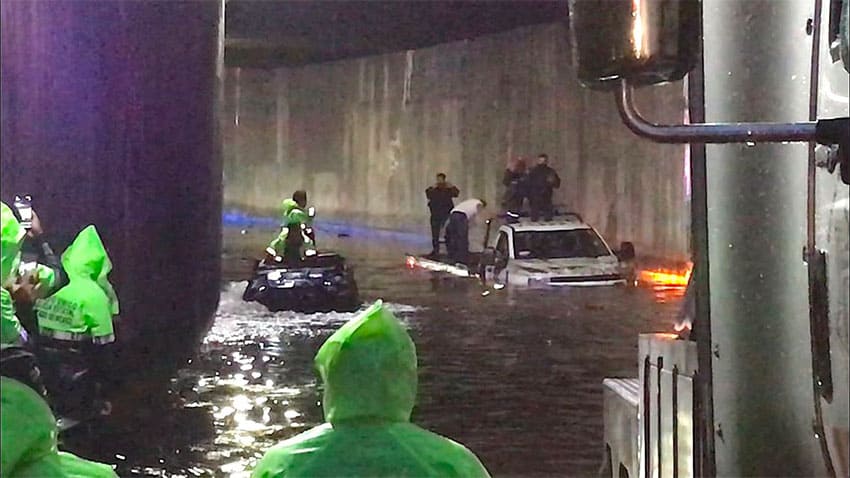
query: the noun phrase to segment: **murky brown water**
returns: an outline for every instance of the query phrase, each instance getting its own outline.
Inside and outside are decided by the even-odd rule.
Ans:
[[[356,267],[356,276],[365,300],[383,299],[407,324],[417,346],[420,365],[420,391],[414,422],[465,444],[477,454],[494,476],[586,476],[596,474],[602,458],[602,377],[636,375],[637,333],[669,330],[679,306],[676,290],[659,299],[653,291],[642,289],[585,289],[546,291],[492,291],[484,297],[479,283],[459,278],[437,278],[425,272],[404,269],[403,250],[384,244],[367,247],[353,239],[335,239],[323,243],[343,252]],[[270,313],[260,306],[241,302],[243,282],[224,283],[218,315],[196,358],[171,379],[166,393],[137,394],[132,403],[115,404],[124,411],[93,428],[76,430],[67,438],[67,447],[86,456],[118,464],[121,476],[246,476],[268,447],[322,422],[320,386],[313,372],[312,359],[323,340],[354,314],[320,314]],[[271,233],[254,232],[243,235],[228,233],[225,274],[231,281],[245,276],[248,263],[242,259]]]

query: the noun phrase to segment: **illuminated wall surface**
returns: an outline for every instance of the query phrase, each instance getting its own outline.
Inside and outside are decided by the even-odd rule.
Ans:
[[[425,232],[428,227],[424,191],[438,171],[445,171],[465,196],[478,195],[497,205],[502,194],[501,177],[509,157],[547,152],[564,181],[556,201],[582,213],[610,242],[635,241],[639,253],[687,258],[689,217],[684,188],[684,147],[661,145],[638,139],[621,124],[612,96],[579,88],[570,64],[570,56],[563,25],[547,25],[421,50],[286,69],[269,70],[227,69],[225,81],[225,109],[223,118],[225,207],[256,213],[271,213],[283,197],[299,187],[308,189],[322,216],[381,226]],[[649,117],[660,122],[681,123],[684,109],[683,87],[678,84],[638,91],[638,102]]]
[[[116,266],[112,275],[122,303],[121,344],[145,355],[147,368],[155,366],[153,359],[171,350],[186,350],[185,343],[198,343],[192,337],[200,333],[215,310],[218,292],[221,208],[219,144],[216,134],[216,116],[219,7],[215,2],[2,2],[2,142],[2,196],[7,202],[17,193],[32,193],[35,206],[59,251],[85,224],[97,224]]]

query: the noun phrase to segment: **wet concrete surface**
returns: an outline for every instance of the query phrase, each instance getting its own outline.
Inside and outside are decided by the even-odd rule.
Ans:
[[[560,289],[551,291],[486,289],[474,280],[440,276],[404,267],[404,247],[385,244],[366,245],[356,238],[320,238],[320,245],[340,251],[352,262],[365,303],[380,298],[406,323],[417,346],[420,369],[419,397],[413,420],[420,425],[461,442],[475,452],[494,476],[588,476],[596,474],[602,459],[602,378],[637,375],[637,337],[639,332],[670,331],[680,302],[678,289],[660,292],[641,288]],[[217,317],[196,355],[175,377],[155,377],[116,398],[112,417],[71,431],[65,438],[64,447],[87,457],[117,464],[120,476],[247,476],[260,456],[272,445],[322,422],[321,389],[312,367],[312,358],[324,340],[354,314],[322,314],[270,313],[259,305],[240,301],[254,252],[260,250],[272,231],[227,231],[225,235],[225,277]]]

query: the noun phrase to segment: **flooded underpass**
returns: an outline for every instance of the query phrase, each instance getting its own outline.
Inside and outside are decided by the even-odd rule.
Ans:
[[[663,293],[643,288],[564,289],[551,291],[485,289],[475,280],[441,276],[404,267],[404,247],[356,238],[320,238],[321,245],[341,251],[353,266],[365,304],[380,297],[408,327],[418,349],[420,390],[413,418],[417,424],[461,442],[475,452],[494,476],[588,476],[597,473],[602,457],[602,379],[607,376],[635,376],[638,332],[669,331],[680,306],[679,289]],[[246,476],[268,447],[322,422],[321,389],[311,361],[323,341],[354,314],[334,313],[306,315],[288,312],[270,313],[262,306],[241,301],[252,253],[259,250],[272,231],[231,231],[226,232],[225,268],[218,313],[195,358],[171,378],[166,392],[157,394],[140,387],[131,403],[116,403],[114,415],[92,427],[75,429],[66,438],[66,447],[85,456],[117,464],[120,476]]]

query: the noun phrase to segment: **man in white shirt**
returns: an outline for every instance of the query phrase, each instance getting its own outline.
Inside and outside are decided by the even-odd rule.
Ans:
[[[468,264],[469,248],[469,225],[474,219],[486,206],[486,202],[482,200],[472,198],[463,201],[453,208],[451,212],[446,230],[446,243],[450,260],[456,263]]]

